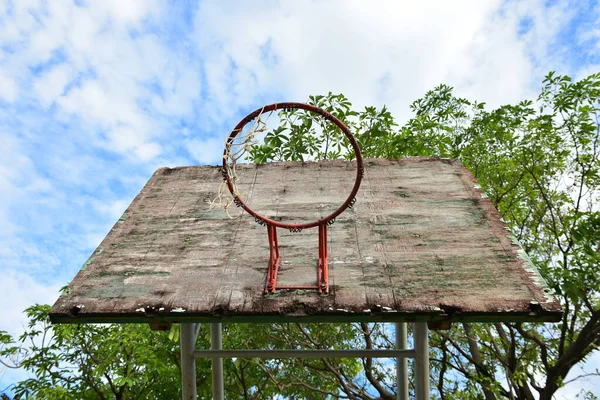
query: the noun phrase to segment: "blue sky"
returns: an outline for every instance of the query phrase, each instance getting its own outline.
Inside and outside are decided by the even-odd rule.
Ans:
[[[579,78],[600,70],[600,4],[596,1],[532,1],[380,2],[376,4],[348,1],[278,2],[165,2],[127,0],[79,1],[0,0],[0,272],[6,307],[0,308],[0,329],[19,335],[25,320],[21,310],[36,302],[53,303],[59,288],[67,284],[156,168],[163,166],[216,164],[219,160],[224,136],[247,112],[274,101],[304,101],[312,94],[343,92],[357,107],[386,104],[399,120],[408,118],[410,103],[441,82],[455,87],[458,95],[487,103],[490,107],[536,97],[544,75],[552,69]],[[11,383],[16,374],[10,372],[0,377],[0,390]]]

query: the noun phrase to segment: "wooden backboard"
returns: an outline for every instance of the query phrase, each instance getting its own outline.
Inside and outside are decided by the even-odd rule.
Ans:
[[[365,159],[365,176],[354,207],[340,215],[328,231],[331,294],[324,296],[312,291],[282,292],[265,297],[264,289],[269,252],[266,228],[257,224],[252,217],[233,205],[230,219],[222,208],[210,208],[208,202],[215,198],[223,178],[219,167],[205,166],[158,169],[51,309],[51,321],[58,323],[103,322],[186,322],[385,321],[559,321],[561,306],[549,293],[534,268],[468,170],[458,162],[436,158],[409,158],[400,160]],[[329,214],[345,200],[354,181],[355,163],[342,161],[238,165],[239,187],[249,205],[264,215],[283,221],[307,222]],[[317,228],[295,233],[278,230],[282,261],[278,283],[282,285],[316,284]]]

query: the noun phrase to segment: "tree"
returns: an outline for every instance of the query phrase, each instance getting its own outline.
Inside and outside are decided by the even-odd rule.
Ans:
[[[485,105],[454,96],[450,87],[442,84],[410,106],[415,116],[399,129],[385,107],[378,111],[370,106],[360,113],[352,111],[350,102],[342,95],[313,96],[309,102],[330,110],[354,131],[365,156],[396,158],[404,156],[434,155],[460,159],[474,174],[550,286],[562,302],[565,312],[562,322],[557,325],[511,323],[490,325],[476,324],[460,324],[450,331],[432,335],[437,361],[435,384],[441,398],[459,398],[465,394],[483,393],[486,398],[507,397],[551,399],[575,364],[585,360],[600,344],[599,254],[600,186],[600,73],[574,83],[569,77],[551,73],[544,79],[542,92],[536,102],[527,101],[486,112]],[[282,126],[300,137],[293,142],[283,140],[274,147],[268,139],[254,154],[267,154],[274,159],[302,159],[287,156],[289,147],[294,155],[305,149],[306,158],[353,157],[347,145],[333,154],[322,154],[323,139],[312,146],[294,149],[295,143],[304,143],[303,135],[320,135],[312,128],[314,116],[300,111],[287,116]],[[456,385],[456,372],[464,377],[464,384]],[[499,383],[508,381],[508,389]]]
[[[550,73],[544,81],[544,87],[536,105],[527,100],[515,106],[504,106],[491,112],[478,112],[464,132],[466,141],[458,156],[472,171],[550,286],[559,297],[565,312],[559,325],[522,324],[518,323],[470,326],[465,324],[446,334],[440,334],[438,338],[444,359],[451,360],[454,370],[477,382],[487,398],[506,397],[551,399],[574,365],[586,359],[600,344],[600,311],[598,257],[600,232],[598,223],[600,198],[600,127],[598,119],[600,98],[600,73],[574,83],[567,77]],[[509,384],[508,390],[499,385],[498,375],[505,377]],[[441,393],[447,391],[440,385]]]
[[[9,369],[18,369],[21,352],[19,348],[15,343],[12,337],[4,331],[0,331],[0,377]],[[0,396],[0,400],[10,400],[12,399],[3,393]],[[18,400],[19,396],[13,398],[13,400]]]
[[[586,360],[600,346],[600,206],[600,73],[574,83],[567,77],[551,73],[545,78],[539,99],[486,111],[485,105],[454,96],[451,87],[440,85],[410,106],[415,116],[400,126],[386,108],[367,107],[362,111],[353,111],[350,101],[340,94],[310,97],[308,102],[328,110],[348,125],[359,141],[364,156],[394,158],[423,155],[459,158],[473,173],[564,307],[564,316],[559,324],[504,323],[488,324],[455,324],[451,330],[432,333],[432,388],[439,399],[491,398],[551,399],[575,365]],[[177,329],[168,334],[152,332],[141,326],[86,325],[49,327],[46,305],[29,308],[30,328],[19,340],[30,349],[23,365],[37,377],[19,383],[17,391],[41,398],[99,398],[138,398],[177,397],[179,388]],[[394,398],[394,371],[377,360],[235,360],[225,360],[226,390],[234,397],[249,399],[268,398],[276,394],[296,399],[320,397],[363,399]],[[256,325],[225,325],[223,341],[239,348],[339,348],[343,347],[392,348],[392,329],[386,324],[362,324]],[[314,115],[301,111],[283,111],[280,125],[266,134],[263,144],[255,146],[251,154],[253,161],[353,158],[350,146],[341,133]],[[206,397],[210,388],[207,360],[198,361],[199,388]],[[208,330],[203,326],[197,346],[208,347]]]
[[[17,384],[13,391],[22,398],[51,399],[168,399],[180,397],[180,375],[179,330],[176,325],[168,332],[153,332],[146,325],[126,324],[107,324],[51,325],[48,316],[49,306],[36,305],[26,309],[29,320],[28,328],[18,340],[29,353],[20,363],[23,368],[31,372],[33,376]],[[335,396],[341,387],[349,393],[361,393],[367,389],[355,379],[362,368],[360,361],[352,359],[340,360],[267,360],[224,359],[226,388],[228,395],[233,398],[254,399],[272,398],[277,395],[289,398],[313,398],[315,393]],[[232,324],[223,326],[224,343],[235,348],[258,348],[279,349],[309,347],[337,347],[352,340],[355,330],[353,326],[345,324],[282,325],[272,324]],[[211,398],[210,360],[200,359],[197,363],[197,382],[199,398]],[[210,348],[208,325],[202,323],[197,344],[198,348]],[[5,357],[17,350],[9,336],[3,333],[2,340],[8,346],[0,351],[0,357]]]
[[[17,384],[14,391],[23,398],[30,394],[33,398],[50,399],[121,399],[174,398],[178,392],[179,378],[177,351],[178,345],[164,334],[150,334],[147,326],[124,325],[95,325],[91,324],[71,325],[51,325],[48,316],[49,306],[35,305],[26,310],[29,319],[28,328],[19,339],[29,354],[20,362],[23,368],[32,372],[34,376]]]

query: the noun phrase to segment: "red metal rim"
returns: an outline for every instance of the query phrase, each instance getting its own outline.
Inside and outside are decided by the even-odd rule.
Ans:
[[[263,113],[281,109],[301,109],[315,113],[332,122],[343,132],[350,142],[355,154],[357,165],[356,176],[354,185],[346,201],[335,211],[329,215],[316,221],[300,224],[289,224],[278,222],[259,214],[250,208],[243,200],[240,196],[234,193],[234,187],[228,172],[227,163],[227,146],[224,151],[223,164],[224,176],[235,203],[257,219],[265,224],[295,231],[333,223],[334,219],[349,207],[353,205],[364,174],[364,169],[362,157],[358,143],[347,127],[337,118],[330,113],[322,109],[315,106],[303,103],[288,102],[267,105],[254,111],[241,120],[232,131],[227,140],[227,144],[230,145],[247,124]]]

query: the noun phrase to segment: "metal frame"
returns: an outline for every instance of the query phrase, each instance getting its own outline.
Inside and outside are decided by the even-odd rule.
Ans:
[[[196,350],[195,345],[199,330],[199,323],[189,323],[180,325],[182,380],[182,400],[197,400],[195,358],[212,358],[212,378],[213,400],[223,400],[224,396],[223,364],[222,359],[238,357],[245,358],[361,358],[365,357],[392,358],[397,358],[397,400],[408,400],[408,367],[407,358],[415,359],[414,373],[415,377],[415,400],[429,400],[429,344],[427,323],[413,323],[413,330],[414,349],[407,349],[407,334],[406,323],[395,323],[396,345],[396,350],[370,350],[364,349],[342,350],[274,350],[222,349],[222,328],[221,323],[210,323],[211,350]]]
[[[405,357],[397,360],[397,400],[407,400],[409,395],[408,378],[408,361]],[[396,348],[402,350],[407,348],[407,325],[404,321],[399,323],[395,323]]]

